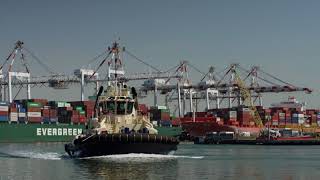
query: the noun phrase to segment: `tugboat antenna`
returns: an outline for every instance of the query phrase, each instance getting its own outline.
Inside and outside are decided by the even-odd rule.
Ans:
[[[101,95],[103,91],[103,86],[100,86],[98,94],[97,94],[95,103],[94,110],[95,114],[94,112],[95,117],[97,117],[97,109],[96,111],[97,107],[98,100]]]

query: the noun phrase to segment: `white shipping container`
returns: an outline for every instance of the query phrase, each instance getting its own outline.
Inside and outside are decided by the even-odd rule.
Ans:
[[[229,117],[232,118],[237,118],[237,111],[229,111]]]
[[[18,117],[26,117],[26,113],[18,113]]]
[[[27,115],[29,117],[41,117],[41,112],[28,112]]]
[[[13,116],[18,116],[18,113],[16,112],[11,112],[10,115]]]
[[[71,104],[70,103],[66,103],[65,102],[64,107],[71,107]]]
[[[158,106],[156,107],[160,110],[161,109],[162,110],[163,109],[167,109],[167,106]]]
[[[18,120],[18,114],[14,112],[12,113],[10,113],[10,121],[17,122]]]
[[[0,111],[8,111],[8,106],[0,106]]]
[[[279,113],[279,117],[285,117],[285,113]]]
[[[50,106],[43,106],[42,110],[43,109],[50,109]]]
[[[65,107],[65,103],[63,102],[57,102],[57,106],[60,107]]]

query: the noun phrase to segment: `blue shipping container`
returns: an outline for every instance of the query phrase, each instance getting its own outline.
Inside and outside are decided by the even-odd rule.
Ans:
[[[18,121],[21,122],[26,122],[26,118],[24,117],[18,117]]]
[[[19,107],[18,112],[25,113],[26,111],[26,109],[24,108],[20,108]]]
[[[3,121],[8,121],[9,120],[8,116],[0,116],[0,121],[5,122]]]
[[[299,119],[298,117],[292,117],[292,122],[294,123],[298,123]]]
[[[47,123],[51,122],[50,119],[51,118],[47,118],[46,116],[46,118],[42,118],[42,122]]]
[[[57,122],[58,120],[58,118],[50,118],[50,121],[53,122]]]
[[[171,121],[167,120],[160,120],[161,127],[162,126],[171,126]]]

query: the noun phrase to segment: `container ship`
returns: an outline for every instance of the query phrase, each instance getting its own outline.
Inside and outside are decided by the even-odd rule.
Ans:
[[[29,99],[27,100],[16,100],[12,103],[4,102],[0,102],[0,142],[40,142],[69,141],[75,136],[82,133],[82,132],[86,127],[88,119],[92,117],[94,102],[92,101],[77,101],[73,102],[53,101],[49,101],[45,99]]]
[[[94,101],[75,101],[71,102],[57,101],[49,101],[45,99],[30,99],[26,100],[16,100],[12,103],[4,102],[0,102],[0,142],[63,142],[72,140],[76,135],[80,134],[85,130],[90,118],[92,118],[94,111],[93,109],[94,105]],[[159,123],[153,123],[158,131],[159,135],[178,136],[181,132],[181,127],[173,125],[171,123],[168,109],[161,113],[159,117],[156,117],[157,115],[154,108],[149,109],[145,104],[139,104],[138,113],[143,115],[152,116],[152,119],[159,118]],[[160,112],[164,110],[159,110]]]
[[[110,48],[109,46],[106,51],[97,57],[106,56],[100,63],[95,71],[90,69],[76,69],[73,76],[66,75],[62,75],[55,73],[37,58],[34,53],[24,48],[24,42],[17,41],[12,51],[7,58],[4,64],[0,65],[0,90],[4,90],[0,94],[0,110],[0,142],[43,142],[70,141],[77,135],[82,133],[88,126],[89,119],[93,117],[94,109],[93,111],[95,95],[89,97],[89,101],[84,101],[84,89],[85,83],[95,83],[97,90],[99,82],[104,82],[108,86],[112,83],[117,84],[125,81],[134,80],[142,80],[163,77],[158,72],[154,75],[144,74],[131,77],[125,77],[124,65],[122,59],[123,52],[128,52],[115,41]],[[59,89],[64,89],[68,88],[68,83],[79,83],[81,87],[81,101],[68,102],[62,101],[49,101],[45,99],[31,99],[31,89],[30,84],[42,86],[45,82],[50,88]],[[44,66],[47,72],[51,72],[50,76],[31,79],[30,68],[25,62],[25,51],[31,57],[39,62],[39,65]],[[27,86],[27,98],[23,100],[14,100],[12,89],[16,86],[14,85]],[[171,135],[170,129],[165,123],[161,123],[156,127],[160,135]],[[102,79],[98,78],[98,71],[104,64],[108,65],[106,78]],[[146,105],[139,105],[138,113],[145,115],[152,115]],[[19,56],[20,66],[23,65],[22,69],[25,69],[25,72],[21,71],[21,66],[16,73],[14,67],[15,58]],[[159,120],[164,121],[169,120],[167,113],[163,112]],[[132,56],[132,53],[127,53]]]
[[[320,129],[320,110],[314,109],[306,109],[304,103],[300,103],[293,97],[289,97],[289,100],[274,104],[269,107],[256,106],[257,111],[262,120],[263,126],[258,126],[253,120],[253,116],[249,107],[242,107],[215,109],[210,109],[204,112],[187,113],[184,117],[180,118],[180,122],[184,131],[190,135],[191,137],[204,136],[208,133],[213,132],[233,132],[247,136],[255,136],[260,133],[261,129],[269,127],[272,128],[289,128],[312,133],[318,133]]]
[[[105,82],[108,86],[112,83],[117,84],[131,80],[142,80],[156,78],[162,78],[161,74],[157,73],[153,76],[148,74],[137,75],[133,77],[125,77],[124,65],[122,59],[123,52],[128,52],[116,42],[98,57],[105,55],[106,57],[101,62],[96,70],[84,69],[78,69],[74,71],[74,76],[53,75],[43,78],[36,78],[31,80],[30,69],[25,62],[25,57],[24,52],[28,52],[30,56],[39,61],[39,59],[31,52],[25,49],[23,41],[17,41],[13,50],[8,56],[5,63],[0,66],[0,90],[4,89],[3,95],[1,91],[0,98],[5,101],[0,102],[0,142],[43,142],[70,141],[77,135],[82,133],[88,126],[89,119],[93,117],[94,100],[97,95],[89,96],[90,101],[84,101],[84,83],[94,83],[98,90],[98,83]],[[66,89],[69,82],[74,83],[79,83],[81,87],[81,101],[66,102],[64,101],[49,101],[45,99],[31,99],[31,89],[30,84],[40,84],[47,83],[49,87],[57,89]],[[155,117],[151,120],[157,118],[156,128],[160,135],[178,135],[181,129],[171,128],[170,118],[168,109],[157,112],[153,109],[150,111],[146,105],[140,104],[137,112],[145,115]],[[28,98],[22,100],[14,100],[12,89],[15,85],[26,85]],[[13,66],[15,59],[19,54],[26,72],[15,72]],[[108,65],[106,78],[102,79],[98,79],[98,70],[104,63]],[[49,68],[45,66],[46,70],[52,73]],[[169,78],[166,74],[164,77]],[[6,62],[11,61],[11,64]]]

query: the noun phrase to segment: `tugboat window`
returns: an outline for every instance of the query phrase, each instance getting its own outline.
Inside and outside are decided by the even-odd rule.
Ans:
[[[134,102],[128,102],[127,113],[127,114],[131,114],[133,109]]]
[[[125,114],[126,104],[126,102],[122,101],[118,101],[117,104],[117,114]]]
[[[114,113],[115,109],[115,102],[113,101],[108,101],[107,104],[107,108],[108,112],[110,112]]]

